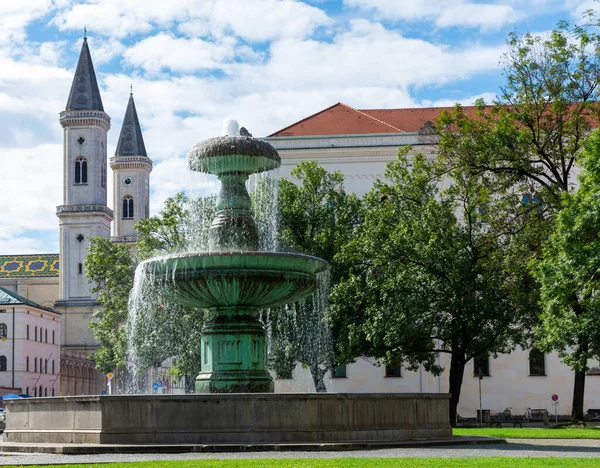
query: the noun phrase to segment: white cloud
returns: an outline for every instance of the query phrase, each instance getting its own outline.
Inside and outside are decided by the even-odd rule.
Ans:
[[[31,21],[44,15],[49,12],[52,6],[52,0],[20,0],[16,2],[6,0],[0,3],[0,44],[5,44],[12,41],[19,41],[25,39],[25,28]]]
[[[178,22],[178,31],[195,36],[234,34],[250,41],[263,41],[279,37],[295,37],[308,35],[318,26],[331,24],[331,21],[322,10],[299,1],[288,0],[187,0],[153,1],[150,6],[147,0],[90,0],[86,3],[74,5],[71,9],[62,11],[55,17],[54,22],[60,29],[80,29],[82,24],[93,25],[93,32],[121,38],[133,34],[146,34],[157,28],[169,27]]]
[[[167,69],[179,72],[190,72],[200,70],[213,69],[222,67],[223,63],[229,61],[233,58],[235,41],[231,38],[225,38],[221,43],[217,44],[196,38],[188,39],[174,37],[167,34],[161,34],[144,39],[125,51],[124,56],[126,62],[132,65],[142,67],[146,70],[154,73]]]
[[[507,24],[514,24],[518,20],[525,16],[525,14],[517,11],[508,5],[465,3],[460,3],[449,8],[442,10],[435,23],[440,27],[461,26],[479,28],[483,31],[496,30]]]
[[[58,221],[55,214],[55,206],[62,204],[62,144],[43,144],[24,148],[0,148],[0,185],[2,192],[0,199],[0,211],[2,218],[0,225],[0,251],[8,253],[6,245],[15,246],[14,242],[9,239],[19,238],[20,233],[33,230],[51,230],[57,235]],[[24,240],[24,244],[30,241]]]
[[[273,43],[271,50],[271,59],[265,69],[257,68],[253,80],[259,83],[258,76],[262,76],[266,86],[299,88],[336,86],[341,89],[348,86],[381,86],[398,87],[421,86],[445,83],[449,81],[468,77],[475,73],[497,68],[498,58],[505,49],[504,44],[488,47],[472,44],[459,49],[449,49],[423,40],[404,37],[397,32],[385,29],[382,25],[362,20],[353,20],[350,29],[337,35],[331,43],[312,41],[284,40]]]
[[[396,0],[343,0],[346,5],[353,6],[368,11],[375,11],[387,19],[404,20],[433,20],[437,26],[441,28],[455,26],[460,26],[478,28],[485,31],[498,29],[507,24],[513,24],[526,15],[524,12],[518,11],[508,4],[491,2],[487,3],[477,3],[460,0],[413,0],[404,3],[400,6]]]

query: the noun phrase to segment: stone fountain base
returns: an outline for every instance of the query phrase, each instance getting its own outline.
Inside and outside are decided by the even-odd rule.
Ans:
[[[3,443],[80,444],[251,444],[380,443],[420,439],[439,439],[451,437],[451,428],[449,424],[449,395],[445,394],[209,394],[173,396],[97,396],[36,398],[17,400],[7,400],[7,422]]]

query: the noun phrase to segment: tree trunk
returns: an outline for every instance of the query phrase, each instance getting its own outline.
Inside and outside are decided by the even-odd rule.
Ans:
[[[328,369],[323,369],[317,364],[310,365],[310,370],[314,385],[315,385],[316,392],[321,393],[326,393],[327,389],[323,380],[324,376]]]
[[[465,363],[464,358],[453,352],[451,355],[451,360],[449,380],[449,386],[450,398],[449,407],[450,423],[452,427],[456,427],[457,421],[457,407],[459,402],[464,373]]]
[[[583,422],[584,420],[584,399],[585,381],[586,375],[585,371],[575,371],[573,393],[571,421],[574,423]]]

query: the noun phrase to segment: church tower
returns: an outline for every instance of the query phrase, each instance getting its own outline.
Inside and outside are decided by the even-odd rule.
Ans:
[[[65,111],[61,112],[59,121],[64,130],[63,171],[63,204],[57,207],[60,230],[60,253],[59,298],[55,305],[56,310],[62,313],[62,347],[92,346],[96,343],[88,326],[96,303],[83,267],[90,239],[95,236],[110,237],[110,227],[114,212],[107,207],[107,133],[110,127],[110,118],[104,111],[86,36],[83,43]]]
[[[147,154],[132,92],[129,99],[114,157],[110,158],[110,165],[113,171],[113,177],[114,209],[115,217],[113,242],[135,243],[137,235],[133,227],[136,222],[149,216],[149,177],[152,170],[152,162]]]

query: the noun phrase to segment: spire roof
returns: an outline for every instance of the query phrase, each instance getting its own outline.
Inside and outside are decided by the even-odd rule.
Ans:
[[[99,89],[87,41],[87,37],[84,37],[83,43],[71,89],[66,107],[66,111],[93,110],[104,111]]]
[[[146,150],[138,117],[132,93],[131,93],[125,114],[115,154],[115,156],[147,156]]]

